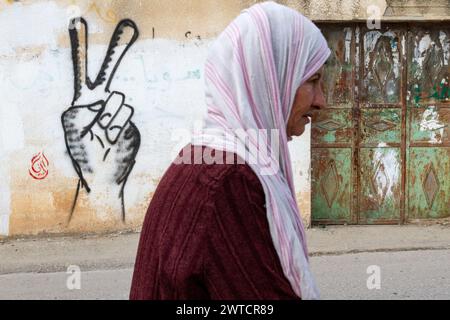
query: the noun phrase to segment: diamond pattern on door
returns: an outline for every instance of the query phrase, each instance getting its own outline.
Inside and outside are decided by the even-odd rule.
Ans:
[[[326,130],[327,131],[335,131],[344,127],[346,125],[333,120],[329,120],[315,124],[315,127]]]
[[[433,204],[440,187],[437,174],[433,164],[431,163],[428,167],[426,172],[425,173],[423,183],[423,190],[425,194],[426,198],[428,204],[430,209],[433,207]]]
[[[320,185],[323,193],[327,201],[329,209],[331,208],[336,198],[339,188],[339,178],[335,162],[331,161],[327,170],[325,173]]]
[[[398,124],[385,120],[382,120],[378,121],[370,121],[366,123],[366,126],[377,131],[382,132],[395,128],[397,125]]]
[[[385,167],[382,161],[379,161],[377,165],[376,164],[376,169],[373,176],[372,177],[371,182],[372,190],[375,196],[378,197],[378,202],[379,204],[383,204],[390,186],[390,182],[389,177],[385,171]]]

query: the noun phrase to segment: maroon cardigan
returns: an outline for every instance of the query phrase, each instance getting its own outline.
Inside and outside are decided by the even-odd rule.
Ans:
[[[130,295],[131,300],[149,299],[154,300],[198,300],[202,299],[223,300],[298,299],[283,273],[279,259],[273,245],[266,216],[264,191],[258,178],[248,164],[216,164],[210,165],[204,164],[172,164],[164,175],[150,203],[143,226],[136,260]],[[189,145],[179,153],[190,149],[194,154],[194,148],[200,148],[204,151],[207,147],[194,147]]]

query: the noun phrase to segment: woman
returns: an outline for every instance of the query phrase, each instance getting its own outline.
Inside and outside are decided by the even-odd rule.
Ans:
[[[241,13],[218,38],[211,47],[205,67],[207,115],[203,131],[195,136],[191,145],[186,146],[180,153],[181,161],[175,161],[164,175],[153,197],[143,226],[130,295],[130,299],[232,299],[317,299],[319,295],[309,269],[305,235],[297,206],[287,142],[293,137],[303,133],[312,111],[324,107],[322,88],[323,66],[330,54],[326,41],[317,27],[298,12],[271,1],[255,5]]]

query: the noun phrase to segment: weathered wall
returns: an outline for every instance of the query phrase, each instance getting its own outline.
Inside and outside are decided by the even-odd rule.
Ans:
[[[183,143],[174,133],[178,129],[190,129],[203,115],[203,63],[210,41],[244,6],[238,2],[229,3],[208,1],[2,1],[0,8],[0,93],[2,100],[0,106],[1,136],[0,143],[1,173],[0,194],[0,234],[12,236],[47,233],[101,232],[139,227],[153,193],[162,175]],[[111,91],[123,92],[126,104],[135,110],[131,120],[137,129],[131,133],[131,139],[110,143],[107,133],[101,136],[102,143],[75,132],[75,128],[89,124],[89,111],[86,107],[83,114],[69,114],[74,94],[74,75],[68,26],[72,17],[83,16],[89,29],[88,46],[88,74],[94,82],[106,53],[107,46],[119,21],[126,18],[131,19],[138,28],[139,38],[125,55],[111,82]],[[85,105],[109,97],[101,90],[84,90],[75,105]],[[91,191],[88,195],[85,188],[78,189],[79,172],[77,166]],[[115,182],[121,175],[126,178],[120,183]],[[127,176],[127,171],[135,160],[134,165]],[[63,127],[61,118],[68,119]],[[125,212],[125,223],[121,217]],[[123,204],[121,195],[123,187]]]
[[[0,6],[0,236],[33,235],[41,233],[63,233],[96,232],[138,228],[142,222],[147,206],[162,175],[183,143],[174,133],[178,128],[192,128],[203,115],[203,62],[210,42],[242,9],[257,1],[227,1],[197,0],[175,1],[99,0],[23,1],[1,0]],[[111,37],[120,20],[130,18],[138,28],[139,38],[125,55],[111,82],[111,91],[119,91],[125,95],[125,101],[134,111],[131,120],[136,127],[128,132],[128,140],[108,141],[100,148],[96,140],[89,142],[75,132],[74,128],[89,120],[80,114],[71,114],[64,128],[61,123],[64,112],[69,112],[74,95],[73,61],[68,26],[72,17],[83,16],[89,28],[88,73],[93,81],[99,72]],[[363,20],[370,16],[367,7],[376,4],[383,13],[388,7],[386,1],[288,1],[279,1],[298,9],[315,20]],[[310,219],[310,129],[306,134],[291,143],[297,196],[304,221],[308,224]],[[87,104],[107,98],[102,90],[84,90],[80,100]],[[77,164],[89,183],[91,194],[81,189],[72,212],[79,177],[75,169]],[[422,12],[422,18],[440,19],[436,13]],[[391,18],[399,12],[394,2]],[[67,148],[65,137],[74,143]],[[115,183],[120,176],[125,179],[119,184]],[[120,195],[123,186],[124,208]],[[117,161],[101,161],[113,157]],[[123,211],[126,219],[122,220]]]

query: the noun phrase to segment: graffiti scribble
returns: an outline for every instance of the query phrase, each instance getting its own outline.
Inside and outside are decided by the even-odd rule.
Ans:
[[[29,169],[29,173],[31,177],[37,180],[41,180],[45,179],[48,175],[48,170],[49,162],[44,153],[40,152],[32,158],[31,163],[31,168]]]

